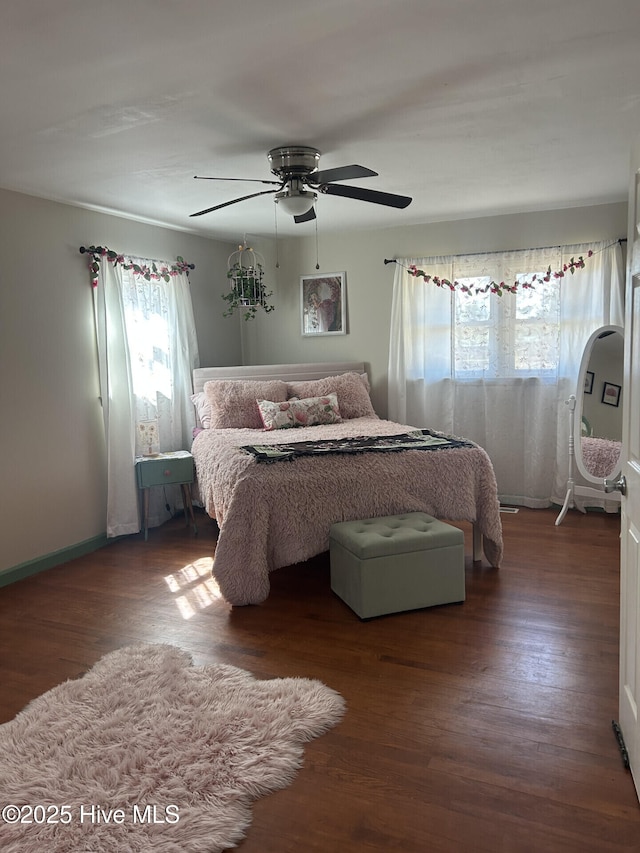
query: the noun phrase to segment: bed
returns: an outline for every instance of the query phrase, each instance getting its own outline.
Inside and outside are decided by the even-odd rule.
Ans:
[[[224,598],[233,605],[259,604],[269,596],[269,572],[281,567],[301,563],[329,549],[329,528],[334,522],[421,510],[442,520],[472,522],[474,559],[480,559],[482,551],[490,564],[499,568],[502,557],[502,533],[495,475],[486,451],[471,442],[378,418],[371,404],[365,367],[360,361],[195,369],[193,398],[199,422],[192,446],[199,497],[207,513],[219,523],[219,533],[212,570]],[[284,417],[306,425],[295,428],[279,428]]]

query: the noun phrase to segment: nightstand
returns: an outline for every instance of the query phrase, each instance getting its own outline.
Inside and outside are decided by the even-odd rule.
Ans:
[[[169,484],[177,484],[181,485],[184,507],[185,519],[188,526],[190,516],[195,534],[197,530],[191,498],[190,486],[194,480],[194,461],[192,455],[186,451],[175,451],[160,454],[156,456],[135,456],[135,464],[137,483],[143,497],[143,524],[145,541],[148,537],[149,489],[155,486],[161,486]]]

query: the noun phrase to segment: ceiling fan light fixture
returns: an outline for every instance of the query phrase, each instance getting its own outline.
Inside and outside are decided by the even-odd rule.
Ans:
[[[316,193],[305,191],[295,191],[285,190],[275,195],[275,202],[288,214],[292,216],[300,216],[306,213],[312,209],[317,199]]]

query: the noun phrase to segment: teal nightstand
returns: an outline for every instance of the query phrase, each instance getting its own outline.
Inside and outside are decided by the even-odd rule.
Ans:
[[[177,484],[181,486],[184,506],[185,518],[188,525],[190,517],[194,533],[198,533],[191,498],[190,486],[194,480],[194,461],[192,455],[186,451],[175,451],[160,454],[152,457],[140,456],[135,456],[135,464],[137,483],[143,497],[143,524],[145,541],[148,537],[149,489],[154,486],[163,486],[169,484]]]

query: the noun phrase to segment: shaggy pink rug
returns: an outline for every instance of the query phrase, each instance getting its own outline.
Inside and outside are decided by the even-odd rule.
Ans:
[[[251,821],[251,803],[260,796],[290,784],[303,760],[302,744],[325,732],[340,720],[346,707],[342,696],[318,681],[299,677],[258,681],[249,673],[227,665],[193,666],[190,654],[167,644],[128,647],[106,655],[83,677],[63,683],[30,703],[13,721],[0,726],[0,849],[5,853],[130,853],[141,850],[157,853],[213,853],[237,845]]]

